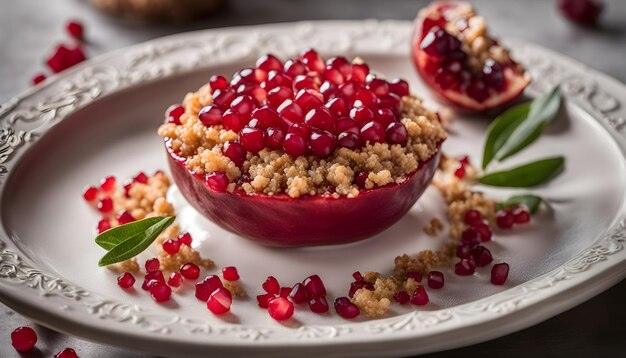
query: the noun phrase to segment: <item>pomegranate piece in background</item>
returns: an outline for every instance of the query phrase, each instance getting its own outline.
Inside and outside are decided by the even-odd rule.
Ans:
[[[595,25],[604,6],[604,2],[601,0],[557,0],[557,6],[561,13],[568,19],[579,24],[588,26]]]
[[[46,61],[47,65],[54,73],[58,73],[83,61],[87,58],[86,57],[81,47],[77,45],[71,48],[67,47],[63,44],[58,45],[54,52]]]
[[[477,14],[469,3],[457,1],[439,1],[432,3],[420,11],[416,20],[412,44],[413,59],[420,75],[428,86],[446,100],[460,107],[474,111],[482,111],[500,107],[510,102],[521,94],[530,81],[523,67],[511,58],[507,49],[489,35],[484,19]]]
[[[21,352],[25,352],[30,350],[34,347],[36,343],[38,338],[36,332],[32,328],[25,326],[16,328],[11,334],[11,344],[17,351]]]

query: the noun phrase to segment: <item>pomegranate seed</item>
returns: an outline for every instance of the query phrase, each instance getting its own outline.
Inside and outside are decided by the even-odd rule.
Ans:
[[[389,91],[401,97],[409,95],[409,87],[408,82],[402,79],[395,79],[389,83]]]
[[[293,98],[293,91],[289,88],[281,86],[272,89],[268,92],[267,97],[269,105],[274,108],[278,108],[285,100]]]
[[[244,118],[232,109],[228,109],[223,113],[222,118],[222,124],[226,130],[231,130],[237,132],[244,128],[247,122]]]
[[[169,286],[162,282],[155,282],[150,288],[150,294],[153,299],[157,302],[164,302],[169,300],[171,295],[172,290]]]
[[[558,7],[563,15],[565,15],[568,19],[585,26],[590,26],[595,24],[603,8],[604,3],[602,1],[592,0],[559,0],[557,3]]]
[[[183,277],[180,273],[176,272],[172,272],[169,277],[167,283],[169,286],[174,287],[179,287],[182,285],[183,281]]]
[[[105,178],[103,178],[100,182],[100,189],[106,192],[111,192],[115,189],[116,179],[114,176],[109,176]]]
[[[321,108],[312,109],[307,113],[305,118],[305,122],[309,128],[324,130],[329,132],[334,133],[335,129],[335,121],[329,111],[323,107],[319,107]]]
[[[465,177],[466,173],[465,167],[463,165],[459,165],[455,170],[453,175],[460,179],[462,179]]]
[[[431,288],[435,289],[439,289],[443,287],[444,285],[444,276],[442,272],[438,271],[430,271],[428,277],[428,286]]]
[[[352,67],[352,73],[351,80],[361,84],[365,83],[366,78],[369,73],[369,69],[368,65],[363,63],[364,64],[353,64]]]
[[[46,63],[51,70],[55,73],[60,72],[77,64],[85,60],[86,58],[80,46],[69,48],[64,45],[58,45],[53,54],[47,59]]]
[[[212,292],[213,292],[218,288],[223,287],[223,284],[219,277],[215,275],[210,275],[201,281],[197,282],[195,286],[195,297],[202,301],[206,302],[209,298]]]
[[[250,96],[245,95],[235,98],[231,103],[230,108],[244,118],[250,118],[252,112],[255,108],[255,104],[253,100]]]
[[[337,85],[343,84],[344,82],[344,78],[340,71],[336,69],[332,68],[327,68],[324,74],[323,73],[323,78],[327,81]]]
[[[385,140],[385,130],[380,123],[373,121],[365,124],[361,129],[361,136],[363,140],[371,144],[378,143],[383,143]]]
[[[429,303],[429,298],[425,289],[423,285],[419,285],[416,289],[411,298],[411,303],[415,305],[425,305]]]
[[[79,358],[77,354],[74,349],[70,348],[66,348],[54,355],[54,358]]]
[[[295,101],[302,109],[305,112],[322,107],[324,103],[324,98],[320,93],[313,90],[307,89],[302,89],[296,94]],[[331,114],[326,111],[329,115]]]
[[[227,289],[223,287],[217,287],[210,295],[207,301],[207,307],[212,313],[216,315],[220,315],[225,313],[229,311],[232,304],[232,296],[231,292]]]
[[[376,111],[375,116],[375,120],[380,123],[386,128],[392,123],[396,122],[396,118],[394,113],[388,108],[381,108]]]
[[[386,134],[387,142],[391,144],[399,144],[403,146],[406,145],[408,136],[407,130],[403,124],[399,122],[393,122],[388,125],[386,130]]]
[[[148,183],[148,177],[145,173],[141,172],[139,172],[132,180],[137,183],[146,184]]]
[[[345,297],[340,297],[335,300],[334,305],[337,312],[341,317],[347,319],[351,319],[357,317],[360,313],[359,308],[351,302],[349,298]]]
[[[84,32],[83,26],[79,21],[73,20],[74,21],[69,21],[66,25],[66,29],[70,36],[74,38],[75,39],[80,40],[83,38]]]
[[[475,264],[479,267],[483,267],[489,264],[493,261],[491,253],[488,249],[483,246],[479,245],[471,250],[471,254],[474,260]]]
[[[472,247],[468,245],[462,243],[458,245],[456,249],[456,256],[461,259],[468,258],[471,254]]]
[[[364,189],[365,187],[366,181],[368,177],[369,173],[367,172],[359,172],[355,174],[354,182],[355,182],[359,187]]]
[[[279,296],[281,297],[288,298],[291,291],[291,288],[289,287],[281,287],[279,292]]]
[[[207,174],[205,180],[207,187],[216,192],[225,192],[229,183],[229,180],[227,176],[224,172],[212,172],[214,173]]]
[[[528,211],[524,208],[518,207],[520,208],[515,208],[512,212],[514,218],[514,222],[518,224],[522,224],[527,223],[530,221],[530,215]]]
[[[308,301],[308,303],[309,307],[312,312],[317,313],[324,313],[328,311],[329,310],[329,306],[326,297],[322,296],[320,297],[313,298]]]
[[[406,304],[411,298],[409,294],[405,291],[400,291],[396,293],[395,293],[393,297],[395,301],[399,303],[400,304]]]
[[[283,321],[291,318],[294,312],[294,304],[287,299],[283,297],[279,297],[273,299],[269,301],[268,310],[270,316],[274,319],[278,321]]]
[[[283,102],[278,108],[277,110],[282,119],[289,122],[294,123],[304,122],[304,112],[300,106],[296,103],[290,99]]]
[[[86,201],[91,202],[95,201],[95,200],[97,197],[98,193],[98,189],[92,186],[87,186],[83,191],[83,197]]]
[[[229,87],[229,83],[225,76],[218,75],[212,75],[209,80],[209,84],[213,92],[214,91],[218,89],[225,89]]]
[[[256,67],[263,70],[267,72],[274,70],[280,71],[283,69],[283,65],[278,58],[271,54],[265,54],[259,58],[256,62]]]
[[[180,105],[171,105],[166,111],[166,118],[168,123],[172,123],[178,125],[180,125],[180,118],[185,111],[184,107]]]
[[[387,96],[389,93],[389,86],[388,82],[382,79],[376,78],[372,78],[366,86],[366,88],[373,92],[376,96],[381,96],[379,97]]]
[[[348,78],[352,77],[352,64],[344,57],[332,57],[326,61],[327,71],[329,68],[334,69],[339,71],[343,77]]]
[[[252,68],[244,68],[234,73],[230,82],[231,87],[236,87],[240,84],[254,84],[259,82],[259,78],[257,77],[258,73]]]
[[[362,275],[359,271],[355,271],[352,275],[352,276],[356,281],[360,281],[364,280],[363,276]]]
[[[168,253],[169,255],[173,255],[179,252],[180,246],[181,246],[181,242],[177,240],[170,239],[166,239],[162,244],[162,247],[164,251]]]
[[[348,297],[352,298],[358,289],[364,288],[368,290],[374,290],[374,286],[370,283],[365,281],[355,281],[351,283]]]
[[[287,61],[286,61],[283,67],[285,74],[294,78],[298,75],[304,75],[307,71],[306,67],[305,66],[302,62],[302,61],[295,59],[291,59]]]
[[[282,148],[285,135],[283,131],[278,128],[271,127],[266,130],[266,144],[268,148],[275,150]]]
[[[361,140],[360,136],[354,133],[350,132],[341,132],[338,137],[337,140],[337,145],[340,147],[354,150],[360,147],[361,145]]]
[[[33,75],[32,81],[33,85],[36,85],[42,82],[46,79],[46,76],[43,74],[41,73],[34,76]]]
[[[191,246],[192,240],[192,236],[188,233],[183,233],[185,234],[180,234],[177,239],[182,244],[189,246]]]
[[[133,183],[131,182],[127,182],[123,185],[124,193],[124,194],[126,198],[130,198],[130,191],[132,187]]]
[[[506,263],[498,263],[493,266],[491,272],[491,277],[490,279],[492,284],[499,285],[504,285],[507,279],[509,271],[509,265]]]
[[[337,132],[341,133],[342,132],[350,132],[355,134],[360,135],[360,131],[359,127],[355,121],[350,118],[346,117],[342,117],[337,120],[336,124],[336,128]]]
[[[421,282],[423,278],[422,274],[419,272],[408,272],[407,274],[407,278],[411,278],[413,279],[417,282]]]
[[[328,81],[324,81],[320,87],[319,90],[320,92],[323,96],[325,101],[329,101],[331,99],[336,97],[338,93],[338,86],[333,83]]]
[[[110,221],[107,219],[102,219],[98,222],[97,229],[97,230],[99,234],[105,231],[110,229],[111,227]]]
[[[336,144],[336,140],[335,136],[331,133],[327,131],[323,130],[313,130],[309,138],[309,143],[312,153],[320,157],[324,158],[330,155],[334,151]]]
[[[160,262],[158,258],[150,258],[152,259],[148,259],[145,263],[145,268],[147,272],[154,272],[159,270],[160,268]]]
[[[336,118],[342,117],[347,115],[348,111],[347,106],[344,100],[340,98],[333,98],[327,102],[325,106],[328,110],[330,114]]]
[[[200,120],[204,125],[208,127],[208,126],[217,125],[222,123],[222,114],[223,114],[221,109],[215,105],[211,105],[204,107],[199,111],[198,116]]]
[[[286,154],[290,155],[290,156],[295,158],[307,154],[308,146],[305,139],[301,135],[293,133],[288,133],[285,138],[283,144],[283,148]]]
[[[236,281],[240,279],[240,277],[236,268],[237,267],[231,266],[227,266],[229,267],[224,267],[222,270],[222,274],[225,280],[232,281]]]
[[[246,151],[244,147],[239,143],[235,141],[229,141],[224,144],[223,150],[223,154],[231,160],[236,166],[240,167],[246,159]]]
[[[287,87],[292,87],[292,80],[287,76],[277,71],[270,71],[267,76],[267,79],[261,84],[261,88],[265,89],[267,91],[280,86]]]
[[[270,293],[265,293],[267,294],[257,295],[257,300],[259,307],[264,308],[268,308],[269,304],[269,301],[277,297],[275,295]]]
[[[455,264],[455,273],[458,275],[462,276],[466,276],[474,274],[475,270],[475,266],[473,262],[468,258],[464,258],[459,261],[459,262]]]
[[[464,216],[464,222],[468,225],[473,225],[478,223],[482,223],[482,216],[479,211],[472,209],[466,212]]]
[[[484,242],[491,241],[492,235],[491,227],[487,224],[483,222],[480,222],[476,224],[475,223],[473,227],[479,235],[482,242]]]
[[[124,272],[117,277],[117,282],[120,287],[125,289],[129,288],[133,286],[136,280],[132,274],[128,272]]]
[[[136,219],[127,211],[123,211],[122,213],[117,216],[118,223],[121,225],[122,225],[136,221]]]
[[[224,89],[217,89],[213,91],[213,95],[212,97],[214,105],[223,110],[227,110],[236,95],[232,88],[226,88]]]
[[[300,57],[303,63],[307,66],[308,70],[316,72],[323,73],[325,69],[324,63],[321,58],[315,50],[311,49],[306,49]]]
[[[356,124],[362,126],[367,123],[374,120],[374,114],[371,109],[364,107],[355,107],[350,110],[349,114],[350,118],[354,120]]]
[[[200,271],[199,267],[196,265],[192,263],[187,263],[183,265],[182,265],[180,269],[180,272],[183,277],[187,279],[196,279],[199,277]]]
[[[423,39],[419,46],[429,55],[434,56],[443,56],[460,48],[461,45],[459,40],[444,30],[437,26],[434,26]]]
[[[306,302],[307,300],[307,295],[305,287],[300,283],[296,283],[290,290],[288,296],[295,304]]]
[[[102,213],[108,213],[112,211],[113,209],[113,202],[111,198],[107,196],[101,199],[100,200],[97,205],[97,209]]]
[[[24,352],[28,351],[34,348],[37,341],[37,335],[33,329],[27,326],[26,326],[16,328],[11,334],[11,344],[17,351]]]
[[[272,276],[268,276],[268,277],[264,283],[262,284],[262,288],[268,293],[270,293],[276,295],[280,293],[280,286],[276,278]]]
[[[326,295],[326,290],[323,282],[318,275],[313,275],[306,278],[303,282],[305,288],[309,299]]]
[[[357,83],[352,82],[348,82],[343,84],[338,87],[338,91],[344,98],[345,99],[351,101],[359,90],[363,88],[362,86]]]
[[[514,217],[512,213],[508,211],[499,211],[497,214],[496,219],[496,223],[500,229],[509,229],[513,226],[514,222]]]
[[[311,89],[317,91],[319,90],[319,80],[317,77],[313,77],[305,75],[299,75],[294,79],[293,86],[294,90],[298,92],[301,90],[306,89]]]
[[[161,282],[165,283],[165,279],[162,272],[160,271],[153,271],[151,272],[147,272],[144,276],[144,281],[142,285],[142,289],[147,290],[149,290],[151,284],[155,282]]]
[[[477,231],[476,231],[474,227],[468,227],[462,232],[461,237],[461,242],[462,244],[470,247],[471,248],[479,244],[480,242],[479,235]]]
[[[244,127],[239,133],[239,141],[245,149],[253,153],[257,153],[265,147],[265,134],[262,129],[256,128]]]
[[[382,108],[387,108],[391,109],[394,113],[394,114],[399,115],[402,111],[402,102],[401,98],[396,95],[392,93],[391,92],[388,96],[382,97],[379,98],[379,106]]]

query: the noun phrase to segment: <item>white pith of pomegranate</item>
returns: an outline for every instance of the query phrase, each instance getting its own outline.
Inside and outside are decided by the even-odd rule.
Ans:
[[[477,16],[472,6],[465,2],[443,1],[433,3],[420,11],[415,22],[415,29],[412,42],[412,50],[414,62],[423,80],[436,92],[447,100],[461,107],[476,111],[482,111],[503,106],[521,94],[531,80],[523,68],[511,58],[507,50],[489,35],[483,17]]]

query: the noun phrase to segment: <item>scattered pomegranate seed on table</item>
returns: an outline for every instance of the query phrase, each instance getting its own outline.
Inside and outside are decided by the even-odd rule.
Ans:
[[[116,182],[116,178],[113,176],[109,176],[104,178],[100,181],[100,189],[103,191],[111,193],[115,188]]]
[[[310,310],[315,313],[323,313],[328,312],[329,308],[329,306],[326,297],[322,296],[320,297],[316,297],[309,300],[308,303]]]
[[[215,275],[211,275],[206,277],[201,281],[197,282],[195,286],[195,296],[200,300],[206,302],[209,298],[212,292],[214,292],[218,288],[223,287],[223,284],[219,277]]]
[[[86,201],[91,202],[95,201],[98,195],[99,191],[98,189],[92,186],[87,186],[83,191],[83,197]]]
[[[169,254],[169,255],[173,255],[179,252],[181,244],[182,243],[178,240],[168,239],[164,241],[163,240],[162,246],[163,250]]]
[[[258,295],[256,296],[259,307],[264,308],[268,308],[269,304],[269,301],[277,297],[275,295],[270,293],[265,293],[267,294]]]
[[[133,286],[136,280],[132,274],[128,272],[123,272],[125,273],[120,274],[117,279],[118,285],[122,288],[127,289]]]
[[[428,286],[431,288],[435,289],[439,289],[443,287],[444,285],[444,276],[442,272],[438,271],[430,271],[428,277]]]
[[[504,285],[508,277],[509,269],[509,265],[506,263],[498,263],[493,266],[491,272],[491,276],[490,280],[492,284],[499,285]]]
[[[227,266],[229,267],[224,267],[222,270],[222,274],[225,280],[232,281],[236,281],[240,279],[240,277],[236,268],[237,267],[231,266]]]
[[[514,223],[514,218],[513,214],[509,211],[502,210],[497,213],[496,218],[496,223],[500,229],[511,229]]]
[[[169,277],[167,283],[169,286],[174,287],[176,288],[181,286],[184,280],[181,274],[177,272],[172,272]]]
[[[54,355],[54,358],[77,358],[79,357],[73,348],[65,348],[60,352]]]
[[[37,341],[37,335],[35,331],[31,328],[26,326],[16,328],[11,334],[11,344],[17,351],[21,352],[25,352],[33,349]]]
[[[148,273],[152,272],[157,271],[160,269],[160,262],[158,258],[150,258],[152,259],[148,259],[145,263],[145,268]]]
[[[97,209],[102,213],[108,213],[112,211],[113,209],[113,202],[111,198],[109,197],[105,197],[101,199],[100,200],[97,205]]]
[[[157,302],[164,302],[169,300],[172,292],[171,288],[165,283],[160,281],[156,281],[151,285],[150,290],[150,294],[153,299]]]
[[[429,298],[425,289],[423,285],[419,285],[416,289],[411,297],[411,303],[415,305],[425,305],[429,303]]]
[[[468,276],[474,274],[475,270],[475,265],[471,260],[467,258],[462,258],[459,262],[455,264],[455,272],[457,275],[464,276]]]
[[[336,312],[343,318],[347,319],[351,319],[356,317],[360,315],[360,311],[358,307],[352,303],[348,297],[340,297],[335,300],[334,304]]]
[[[322,280],[318,275],[313,275],[306,278],[303,282],[303,284],[306,290],[307,294],[309,298],[321,297],[326,295],[326,289]]]
[[[287,299],[283,297],[279,297],[270,300],[268,306],[268,312],[270,316],[274,319],[278,321],[283,321],[291,318],[294,312],[294,304]]]
[[[307,295],[305,287],[300,283],[296,283],[290,290],[289,295],[288,293],[288,298],[297,304],[299,303],[303,303],[307,301]]]
[[[123,211],[122,213],[117,216],[118,223],[121,225],[122,225],[136,221],[136,219],[127,211]]]
[[[207,301],[207,307],[213,314],[220,315],[230,311],[232,303],[232,296],[231,292],[227,289],[223,287],[218,287],[211,293]]]
[[[111,228],[111,224],[109,220],[107,219],[102,219],[98,222],[97,226],[97,230],[99,234]]]
[[[276,278],[272,276],[268,276],[268,277],[264,283],[262,284],[262,288],[268,293],[272,294],[277,295],[280,293],[280,286]]]
[[[405,304],[410,301],[410,295],[405,291],[400,291],[396,293],[395,293],[393,297],[395,301],[399,303],[400,304]]]
[[[599,0],[557,0],[558,7],[562,14],[566,16],[568,19],[580,24],[588,26],[595,24],[603,8],[603,2]]]
[[[178,238],[177,238],[180,243],[189,246],[191,246],[192,240],[192,236],[188,233],[183,233],[178,236]]]
[[[33,85],[36,85],[42,82],[47,78],[45,74],[40,73],[33,76],[32,81]]]
[[[192,263],[187,263],[183,265],[182,265],[180,269],[180,272],[183,277],[187,279],[196,279],[199,277],[200,273],[200,268],[196,265]]]
[[[291,288],[289,287],[281,287],[279,292],[279,296],[281,297],[288,298],[291,291]]]
[[[82,23],[76,20],[70,20],[66,25],[67,32],[71,35],[70,36],[78,40],[82,40],[84,35],[84,29]]]

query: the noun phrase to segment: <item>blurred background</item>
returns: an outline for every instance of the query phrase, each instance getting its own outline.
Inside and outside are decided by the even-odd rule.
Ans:
[[[363,19],[394,19],[410,21],[428,1],[410,0],[134,0],[18,0],[0,0],[0,104],[30,86],[37,75],[50,76],[52,72],[45,63],[57,45],[74,43],[66,28],[70,20],[79,23],[84,31],[83,51],[87,58],[143,41],[180,32],[220,27],[306,20]],[[583,26],[569,19],[558,9],[556,0],[475,0],[471,1],[487,20],[492,33],[501,38],[517,38],[540,44],[570,56],[626,83],[626,0],[604,0],[604,7],[595,26]],[[622,282],[608,291],[573,309],[532,328],[486,343],[433,355],[437,357],[461,357],[486,356],[526,357],[530,355],[545,357],[612,357],[626,354],[626,343],[623,339],[625,317],[626,283]],[[37,326],[40,349],[21,357],[49,357],[67,346],[75,348],[81,357],[145,357],[139,354],[82,341]],[[32,323],[0,303],[0,357],[20,357],[9,343],[10,332],[17,327]]]

